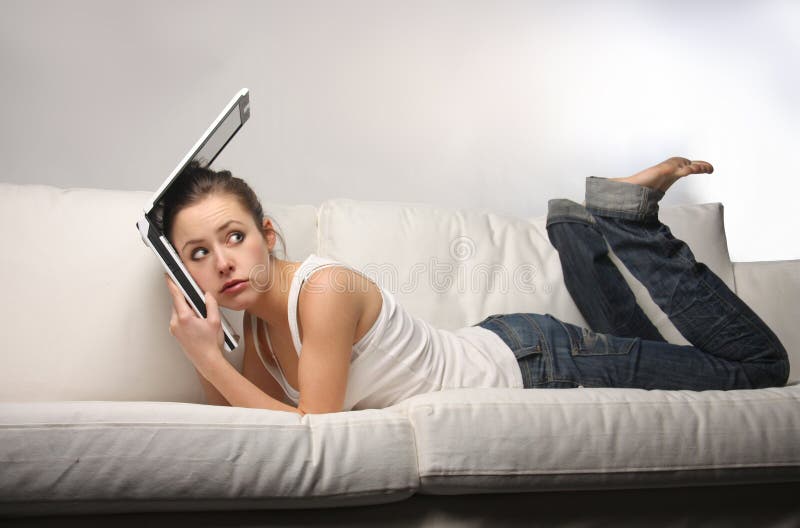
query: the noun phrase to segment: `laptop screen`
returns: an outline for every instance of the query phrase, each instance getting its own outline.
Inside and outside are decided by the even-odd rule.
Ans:
[[[176,178],[191,161],[196,160],[204,167],[210,165],[217,157],[250,116],[249,93],[248,89],[243,89],[236,95],[211,125],[164,182],[145,206],[144,210],[145,214],[149,214]]]
[[[241,113],[237,104],[224,119],[213,133],[201,147],[199,151],[194,155],[190,161],[197,160],[204,167],[210,165],[236,133],[243,123]]]

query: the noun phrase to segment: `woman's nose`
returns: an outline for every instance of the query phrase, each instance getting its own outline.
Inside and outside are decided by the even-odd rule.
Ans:
[[[220,273],[224,273],[234,267],[233,259],[231,257],[225,250],[221,250],[217,252],[217,260],[216,264]]]

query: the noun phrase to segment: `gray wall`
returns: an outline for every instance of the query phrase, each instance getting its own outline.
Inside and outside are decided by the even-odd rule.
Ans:
[[[795,153],[800,137],[800,1],[374,1],[370,0],[266,1],[0,1],[0,158],[5,166],[0,181],[74,187],[155,190],[235,92],[244,86],[251,90],[252,119],[216,163],[251,182],[264,201],[314,204],[332,197],[420,202],[489,209],[521,216],[544,214],[548,197],[581,198],[584,175],[624,176],[675,154],[714,162],[716,174],[694,176],[674,186],[664,203],[723,201],[733,260],[800,259],[796,206],[800,163]]]

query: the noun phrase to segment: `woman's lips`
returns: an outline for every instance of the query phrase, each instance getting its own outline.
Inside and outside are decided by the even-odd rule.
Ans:
[[[224,294],[229,294],[238,293],[242,291],[247,288],[248,281],[241,281],[230,286],[224,289],[220,292]]]

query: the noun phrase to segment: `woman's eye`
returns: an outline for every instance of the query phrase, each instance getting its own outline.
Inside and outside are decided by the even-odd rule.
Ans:
[[[191,254],[191,260],[198,260],[198,258],[203,256],[204,254],[209,252],[204,248],[196,248]],[[229,237],[229,240],[234,237],[237,237],[232,241],[236,242],[240,242],[244,240],[245,236],[242,232],[232,232]],[[205,253],[199,253],[203,251]]]

